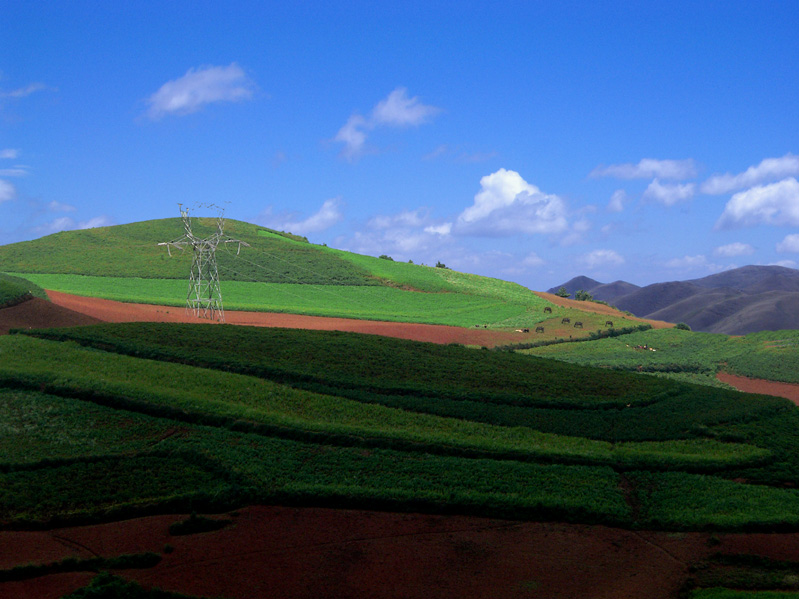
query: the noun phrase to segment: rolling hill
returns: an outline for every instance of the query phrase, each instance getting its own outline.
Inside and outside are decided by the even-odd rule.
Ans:
[[[765,330],[799,329],[799,270],[776,266],[747,266],[692,280],[661,283],[640,287],[621,281],[606,285],[585,277],[576,277],[563,285],[569,293],[573,294],[580,289],[591,293],[594,297],[641,317],[672,322],[684,322],[698,331],[740,335]]]

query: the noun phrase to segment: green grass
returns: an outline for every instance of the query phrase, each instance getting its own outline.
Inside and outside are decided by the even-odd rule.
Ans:
[[[30,281],[24,278],[10,275],[4,273],[0,273],[0,308],[10,306],[18,303],[30,297],[38,297],[44,299],[48,299],[44,290]]]
[[[799,382],[799,371],[795,366],[799,361],[799,331],[762,332],[739,337],[707,333],[699,333],[676,329],[656,329],[619,337],[581,343],[553,345],[520,351],[525,354],[553,358],[576,364],[607,367],[616,369],[668,375],[691,376],[694,381],[715,385],[715,374],[722,368],[739,375],[794,383]],[[644,345],[651,349],[640,349]]]
[[[0,350],[7,355],[0,369],[0,380],[107,403],[136,408],[146,413],[179,415],[192,421],[242,427],[245,422],[272,435],[294,437],[306,432],[326,440],[389,447],[402,444],[410,450],[505,457],[512,456],[516,459],[577,462],[633,467],[706,469],[747,465],[768,459],[769,452],[750,445],[701,440],[616,444],[584,438],[544,433],[520,426],[494,426],[457,417],[446,418],[304,391],[253,377],[103,353],[20,336],[0,338]],[[94,434],[73,437],[59,424],[72,417],[68,401],[53,405],[18,392],[0,392],[0,447],[6,460],[16,462],[79,455],[88,448],[98,451],[121,450],[160,435],[137,420],[121,422],[116,414],[110,419],[127,431],[121,447]],[[48,456],[41,456],[40,448],[49,445]]]

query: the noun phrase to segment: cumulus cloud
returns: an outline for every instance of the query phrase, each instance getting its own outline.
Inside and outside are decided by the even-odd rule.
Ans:
[[[777,244],[776,249],[778,253],[799,253],[799,234],[790,234],[785,237],[781,242]]]
[[[738,242],[733,243],[715,248],[713,252],[713,256],[724,257],[733,257],[745,255],[750,255],[754,253],[755,249],[749,244]]]
[[[421,103],[418,97],[408,97],[406,88],[400,87],[394,90],[373,108],[368,118],[356,113],[350,116],[345,124],[337,133],[333,140],[343,144],[341,156],[352,162],[365,153],[367,136],[369,131],[382,127],[400,127],[417,126],[429,121],[435,115],[440,112],[439,108]]]
[[[586,254],[579,259],[580,263],[590,269],[605,266],[617,266],[623,264],[625,261],[623,257],[615,251],[610,249],[597,249]]]
[[[568,229],[567,214],[565,203],[557,195],[545,194],[535,186],[525,181],[518,172],[502,168],[492,174],[482,177],[480,181],[481,189],[475,196],[473,205],[464,210],[457,218],[454,229],[457,233],[466,234],[497,236],[519,233],[533,234],[537,233],[548,234],[560,233]]]
[[[208,104],[223,102],[236,102],[252,98],[254,84],[235,62],[227,66],[209,66],[196,69],[189,69],[184,76],[166,83],[146,100],[149,105],[146,115],[154,121],[168,115],[182,116],[196,112]]]
[[[749,167],[745,172],[735,175],[728,173],[721,175],[715,175],[711,177],[701,185],[702,193],[714,195],[727,193],[731,191],[753,186],[770,180],[773,181],[799,174],[799,157],[789,153],[780,158],[768,158],[761,161],[758,165]]]
[[[343,217],[341,210],[343,203],[340,198],[333,198],[325,201],[320,209],[314,214],[303,220],[297,220],[295,215],[271,215],[271,207],[263,213],[260,220],[267,226],[273,229],[290,232],[299,235],[305,235],[326,230],[341,221]]]
[[[543,266],[546,262],[538,254],[534,252],[530,252],[522,261],[522,265],[526,267],[538,267]]]
[[[0,180],[0,203],[12,200],[16,197],[16,188],[10,183],[4,180]]]
[[[726,229],[763,224],[770,225],[799,226],[799,181],[792,177],[776,183],[760,186],[756,186],[733,195],[726,205],[724,210],[716,225],[716,229]]]
[[[680,180],[696,177],[697,171],[695,163],[692,159],[678,160],[660,160],[645,158],[636,164],[628,163],[597,167],[590,173],[590,177],[611,177],[621,179],[634,179],[658,177],[663,179]]]
[[[694,195],[696,186],[692,183],[686,184],[662,184],[658,179],[654,179],[644,192],[643,197],[654,200],[668,207],[672,206],[677,203],[691,199]]]

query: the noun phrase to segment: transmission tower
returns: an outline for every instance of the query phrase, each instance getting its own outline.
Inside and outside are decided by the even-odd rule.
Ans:
[[[193,258],[189,281],[186,310],[193,312],[197,318],[205,318],[224,322],[224,313],[216,257],[216,250],[219,245],[237,244],[237,256],[242,246],[250,247],[248,243],[231,238],[223,234],[224,222],[223,211],[215,206],[208,206],[219,209],[219,213],[216,219],[217,229],[216,233],[204,239],[199,238],[193,234],[191,220],[188,209],[183,209],[182,204],[178,204],[184,227],[184,235],[173,241],[158,243],[159,246],[166,246],[170,256],[172,247],[182,250],[192,248]]]

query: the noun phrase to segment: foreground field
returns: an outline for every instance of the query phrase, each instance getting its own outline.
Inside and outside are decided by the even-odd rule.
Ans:
[[[82,327],[0,337],[0,538],[21,546],[51,547],[49,554],[0,553],[0,594],[59,597],[90,582],[91,553],[105,559],[127,553],[158,563],[114,570],[125,578],[200,597],[323,596],[352,588],[351,596],[484,596],[486,588],[502,588],[502,596],[527,596],[535,590],[548,596],[666,597],[691,587],[735,587],[742,576],[758,581],[753,588],[791,588],[798,554],[792,544],[799,525],[799,492],[792,488],[799,472],[794,432],[799,426],[798,411],[787,401],[505,353],[333,332],[245,328],[229,326],[140,323]],[[165,530],[194,511],[229,511],[223,530],[178,538]],[[405,586],[382,584],[398,559],[408,564]],[[729,564],[716,554],[756,554],[773,561]],[[239,572],[245,587],[212,572]],[[255,504],[314,506],[306,508],[243,508]],[[131,535],[137,542],[115,544],[108,535]],[[30,561],[40,564],[38,571],[14,569]],[[286,582],[286,572],[302,572],[309,571]],[[355,509],[395,511],[380,515]]]

